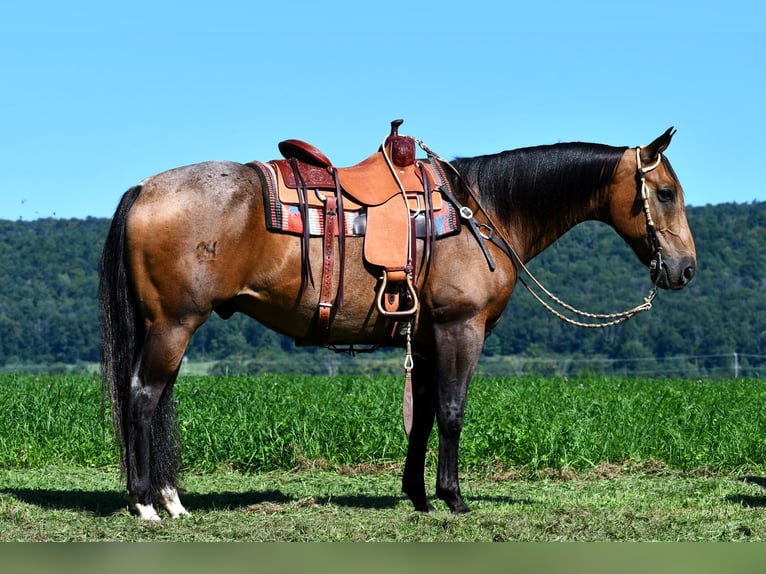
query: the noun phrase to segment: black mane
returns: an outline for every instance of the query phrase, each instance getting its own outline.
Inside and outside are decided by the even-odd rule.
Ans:
[[[599,144],[575,142],[516,149],[495,154],[454,160],[452,164],[466,181],[477,190],[484,206],[503,222],[508,222],[514,217],[524,217],[525,221],[538,226],[554,225],[563,226],[565,230],[582,220],[591,204],[593,195],[606,187],[612,179],[617,165],[628,147],[615,147]]]

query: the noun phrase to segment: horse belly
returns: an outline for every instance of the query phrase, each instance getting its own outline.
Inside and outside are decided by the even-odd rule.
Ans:
[[[300,288],[301,266],[300,246],[296,238],[278,234],[265,240],[271,245],[266,251],[270,255],[264,260],[254,261],[253,271],[256,276],[247,289],[236,297],[234,310],[247,314],[272,330],[300,341],[317,340],[317,317],[319,308],[323,258],[320,239],[312,239],[310,254],[312,265],[313,286],[309,280],[302,293]],[[361,238],[347,238],[344,269],[343,304],[339,309],[337,299],[340,276],[340,261],[334,261],[331,294],[332,307],[329,335],[321,343],[341,345],[382,343],[386,336],[388,320],[377,312],[375,301],[377,279],[362,263],[363,244]]]

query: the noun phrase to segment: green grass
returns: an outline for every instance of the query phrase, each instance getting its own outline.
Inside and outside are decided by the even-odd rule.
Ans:
[[[474,512],[466,517],[452,517],[439,502],[434,515],[415,514],[399,490],[406,443],[401,424],[401,379],[397,377],[182,377],[175,387],[184,448],[183,500],[194,514],[189,519],[146,526],[126,511],[116,452],[109,427],[102,425],[100,386],[95,376],[35,377],[0,375],[0,540],[291,540],[295,541],[370,540],[766,540],[765,450],[763,436],[766,380],[695,381],[601,378],[477,378],[471,387],[461,449],[462,491]],[[432,438],[427,467],[427,487],[433,493],[436,440]]]
[[[753,467],[762,468],[766,460],[766,443],[763,439],[766,420],[762,406],[766,404],[766,380],[699,381],[592,377],[577,379],[492,379],[475,381],[470,394],[463,453],[467,464],[478,464],[494,456],[503,464],[539,469],[545,467],[586,469],[604,462],[618,463],[623,460],[659,460],[676,469],[742,470]]]
[[[108,420],[101,417],[101,403],[100,382],[96,376],[24,376],[2,375],[0,379],[0,402],[3,406],[3,414],[0,418],[0,468],[31,467],[59,462],[93,466],[106,465],[114,462],[114,452]]]
[[[658,461],[673,469],[739,472],[762,469],[766,463],[765,422],[766,380],[697,381],[588,377],[573,379],[531,378],[477,378],[470,388],[465,426],[461,442],[461,469],[478,471],[489,466],[534,472],[546,468],[586,470],[605,462]],[[255,377],[183,377],[175,384],[186,469],[204,473],[222,468],[248,472],[292,469],[308,460],[321,460],[340,465],[401,463],[407,444],[401,425],[401,380],[397,377],[317,377],[263,376]],[[95,467],[117,463],[108,422],[102,419],[99,381],[93,376],[34,377],[30,376],[0,376],[0,404],[4,405],[0,425],[0,468],[29,468],[58,462]],[[428,455],[434,460],[435,439]]]
[[[656,467],[601,467],[598,471],[524,479],[514,476],[469,472],[464,475],[463,490],[472,513],[454,517],[441,503],[434,514],[415,513],[399,490],[400,468],[380,467],[305,468],[300,470],[263,473],[222,472],[186,475],[183,496],[192,516],[149,524],[133,518],[125,507],[116,469],[90,469],[60,465],[41,469],[0,470],[0,541],[488,541],[766,541],[766,492],[762,486],[736,476],[687,473]],[[429,468],[429,484],[433,485],[433,471]]]

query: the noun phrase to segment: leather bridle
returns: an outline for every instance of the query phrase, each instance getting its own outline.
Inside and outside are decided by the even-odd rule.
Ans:
[[[650,212],[649,199],[649,189],[646,183],[646,174],[652,171],[658,167],[662,160],[662,154],[658,153],[657,160],[651,165],[647,167],[642,167],[641,156],[642,146],[636,147],[636,161],[637,171],[636,175],[637,183],[640,187],[639,192],[643,205],[643,211],[646,222],[647,234],[653,253],[649,266],[650,272],[650,276],[656,287],[660,280],[663,268],[662,253],[662,248],[656,228]]]

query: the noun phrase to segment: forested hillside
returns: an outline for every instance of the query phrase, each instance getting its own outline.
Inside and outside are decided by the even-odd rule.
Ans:
[[[681,292],[660,292],[652,310],[620,326],[599,330],[572,327],[549,314],[519,285],[500,325],[487,340],[486,355],[642,357],[735,353],[766,354],[766,202],[747,204],[727,204],[688,208],[688,216],[698,249],[698,273],[691,285]],[[0,221],[0,368],[29,364],[75,364],[98,361],[97,264],[109,220],[90,218],[83,220]],[[579,225],[530,264],[530,269],[550,290],[577,307],[594,312],[613,312],[639,304],[651,285],[646,270],[611,229],[598,223]],[[291,340],[276,335],[248,318],[237,316],[226,322],[215,316],[196,333],[188,354],[194,360],[216,360],[251,357],[262,362],[284,358],[286,353],[313,354],[316,350],[295,348]]]

